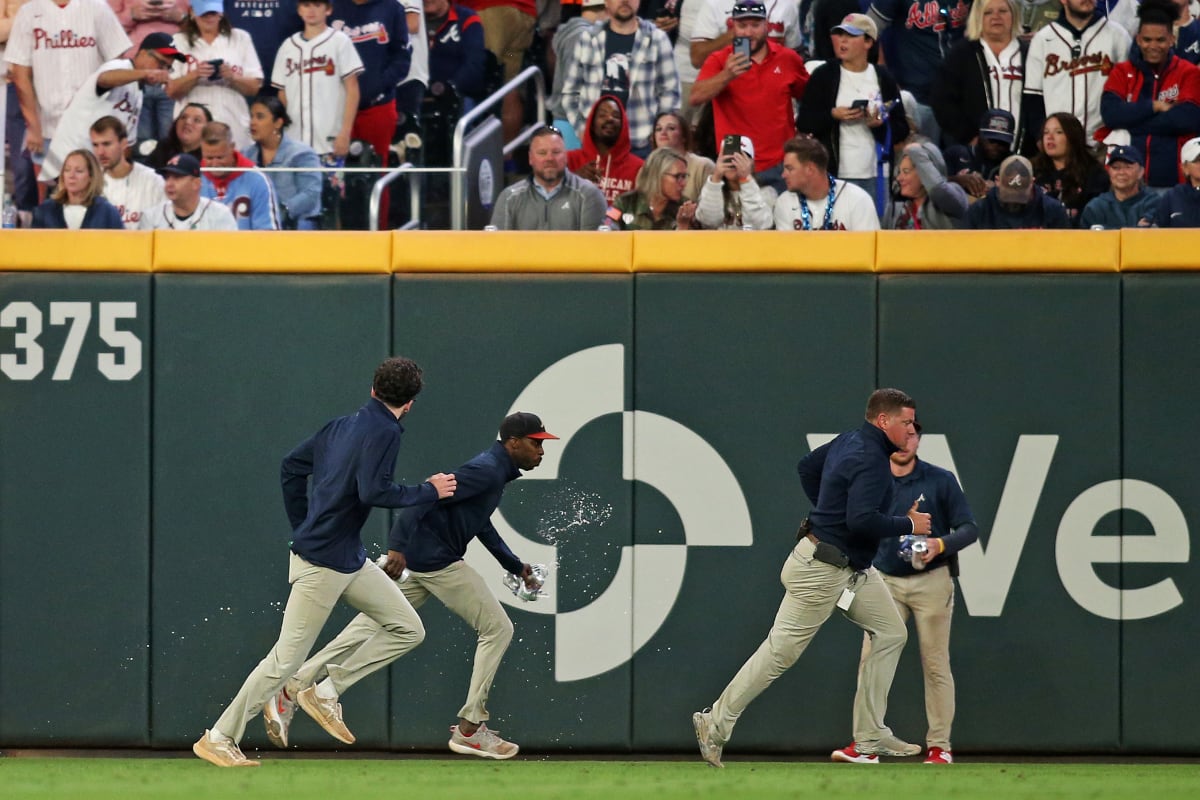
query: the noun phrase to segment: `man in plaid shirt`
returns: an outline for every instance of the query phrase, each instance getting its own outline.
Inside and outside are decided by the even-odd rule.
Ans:
[[[605,0],[609,21],[584,32],[578,42],[562,88],[562,104],[567,118],[581,138],[586,128],[588,113],[602,94],[615,95],[625,104],[635,154],[643,155],[650,150],[654,119],[659,112],[678,110],[680,103],[680,83],[670,40],[653,22],[639,18],[637,14],[640,0]]]

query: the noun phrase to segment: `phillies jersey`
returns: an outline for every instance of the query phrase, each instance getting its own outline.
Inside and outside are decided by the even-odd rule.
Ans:
[[[124,124],[131,145],[136,143],[136,135],[143,98],[142,90],[137,80],[101,92],[96,82],[103,73],[116,70],[133,70],[133,62],[129,59],[117,59],[106,63],[86,79],[73,98],[60,119],[41,171],[41,180],[49,181],[58,177],[65,156],[75,149],[91,149],[89,127],[103,116],[114,116]]]
[[[137,229],[144,211],[161,205],[165,199],[163,178],[150,168],[140,163],[133,163],[131,172],[122,178],[115,178],[109,173],[105,173],[103,194],[108,201],[118,209],[126,228],[132,230]]]
[[[43,138],[53,138],[59,121],[77,91],[92,74],[106,62],[121,56],[132,45],[116,15],[105,0],[71,0],[62,8],[50,0],[29,0],[16,14],[8,41],[6,60],[9,64],[30,67],[38,104]]]
[[[1100,105],[1105,83],[1113,66],[1127,59],[1131,43],[1130,36],[1122,27],[1103,17],[1097,17],[1083,31],[1077,31],[1060,19],[1034,33],[1030,44],[1025,67],[1025,93],[1043,98],[1046,116],[1059,112],[1069,112],[1079,119],[1089,140],[1102,125]]]
[[[170,77],[177,79],[198,68],[199,62],[221,59],[240,77],[263,78],[263,71],[250,36],[244,30],[234,29],[231,36],[218,35],[210,45],[198,36],[194,44],[189,44],[187,36],[180,32],[173,37],[175,47],[188,58],[186,62],[174,61]],[[246,97],[222,81],[200,80],[184,97],[175,103],[174,114],[177,118],[188,103],[199,103],[207,106],[215,121],[223,122],[231,127],[237,149],[244,149],[252,143],[249,133],[249,111]]]
[[[295,124],[296,137],[307,144],[320,156],[331,152],[333,141],[341,130],[346,98],[345,78],[363,72],[363,64],[352,41],[342,32],[329,28],[311,40],[306,40],[302,33],[293,34],[281,46],[275,59],[271,80],[273,86],[285,92],[288,113]]]

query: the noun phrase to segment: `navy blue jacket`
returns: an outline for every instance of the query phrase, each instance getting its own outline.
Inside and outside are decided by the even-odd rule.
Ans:
[[[360,92],[359,111],[395,100],[396,87],[408,74],[411,63],[411,53],[405,8],[395,0],[369,0],[361,6],[350,0],[333,0],[330,25],[351,37],[365,69],[358,76]]]
[[[367,554],[361,540],[361,529],[373,507],[397,508],[435,501],[437,493],[432,484],[424,483],[416,487],[399,486],[391,482],[404,428],[383,403],[373,398],[354,414],[334,419],[286,456],[281,464],[281,479],[286,511],[293,530],[291,550],[309,562],[344,573],[352,573],[362,568]],[[311,492],[307,489],[309,475],[312,479]]]
[[[1156,222],[1158,228],[1191,228],[1200,227],[1200,190],[1187,182],[1173,187],[1162,195],[1159,203]]]
[[[484,88],[486,68],[486,51],[484,47],[483,27],[477,14],[468,7],[460,5],[450,5],[447,18],[436,31],[430,30],[428,34],[428,53],[430,80],[450,82],[454,85],[460,96],[480,99]]]
[[[955,476],[947,470],[916,459],[913,471],[908,475],[894,479],[895,491],[891,509],[892,514],[905,514],[920,497],[925,497],[918,506],[918,511],[931,514],[932,537],[941,538],[946,548],[925,567],[926,571],[947,565],[953,555],[978,539],[978,529],[971,511]],[[873,563],[876,568],[889,575],[905,576],[917,573],[908,560],[902,560],[898,554],[898,540],[881,540]]]
[[[110,229],[123,230],[125,226],[118,209],[103,197],[98,195],[87,209],[80,229]],[[37,229],[67,229],[67,225],[63,211],[63,205],[52,199],[48,199],[34,208],[31,227]]]
[[[523,564],[504,542],[490,520],[491,515],[499,506],[506,484],[520,476],[520,472],[501,442],[497,441],[486,451],[480,453],[454,471],[457,484],[455,494],[451,497],[403,509],[398,513],[388,539],[388,549],[404,553],[408,568],[416,572],[435,572],[462,560],[471,540],[477,537],[507,571],[516,574],[522,573]]]
[[[975,230],[1025,229],[1065,229],[1071,227],[1065,207],[1058,201],[1048,196],[1041,187],[1035,185],[1035,194],[1033,200],[1016,213],[1005,210],[999,201],[996,187],[991,188],[985,196],[968,207],[963,228]]]
[[[831,442],[812,451],[799,462],[798,469],[803,490],[813,504],[809,517],[814,535],[821,540],[836,546],[849,557],[851,567],[856,570],[867,569],[874,557],[880,540],[912,533],[914,525],[906,516],[889,516],[894,493],[893,478],[890,468],[890,455],[898,450],[883,431],[865,421],[859,428],[840,435]]]
[[[1152,225],[1156,220],[1160,197],[1147,191],[1143,188],[1136,195],[1123,201],[1117,200],[1113,191],[1107,191],[1090,201],[1085,207],[1080,217],[1080,228],[1089,229],[1095,225],[1102,225],[1107,229],[1117,229],[1129,227],[1138,227],[1138,222],[1144,219]]]

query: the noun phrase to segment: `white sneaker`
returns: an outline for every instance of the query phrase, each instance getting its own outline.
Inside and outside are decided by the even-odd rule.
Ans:
[[[200,739],[193,746],[193,751],[195,755],[219,767],[259,767],[260,763],[246,758],[235,741],[226,737],[215,743],[210,740],[209,733],[207,729]]]
[[[499,760],[504,760],[515,756],[519,750],[519,746],[500,737],[498,733],[487,728],[486,724],[481,724],[472,736],[464,736],[456,725],[451,726],[451,737],[448,743],[449,749],[457,753]]]
[[[711,708],[704,711],[694,713],[692,718],[696,737],[703,760],[712,766],[718,768],[724,768],[721,760],[723,745],[716,743],[713,737]]]
[[[355,737],[349,730],[343,721],[341,704],[335,699],[327,699],[318,697],[315,684],[299,692],[297,696],[297,702],[301,708],[319,724],[322,728],[334,738],[346,744],[351,744],[355,743]]]
[[[882,756],[901,757],[911,756],[920,754],[923,750],[920,745],[908,743],[893,735],[889,735],[873,743],[856,743],[857,748],[860,753]]]
[[[267,735],[272,744],[279,748],[284,749],[288,747],[289,728],[295,713],[296,705],[295,701],[287,697],[285,690],[281,688],[265,705],[262,712]]]

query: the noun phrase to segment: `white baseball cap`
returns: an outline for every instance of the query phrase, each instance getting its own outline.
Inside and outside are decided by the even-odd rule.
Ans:
[[[1180,152],[1181,163],[1185,164],[1200,160],[1200,137],[1196,137],[1188,140],[1183,145]]]

